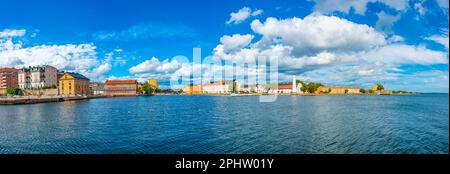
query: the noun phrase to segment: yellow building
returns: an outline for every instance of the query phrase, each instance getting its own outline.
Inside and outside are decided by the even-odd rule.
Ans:
[[[147,81],[152,88],[157,89],[159,88],[158,81],[157,79],[151,78],[152,79],[148,79]]]
[[[188,86],[187,86],[182,89],[183,91],[183,93],[190,94],[201,94],[202,92],[202,85],[190,85]]]
[[[361,88],[355,87],[351,87],[333,86],[321,86],[314,92],[317,94],[360,94],[360,92]]]
[[[59,94],[62,95],[88,95],[90,94],[89,85],[89,79],[82,75],[77,73],[65,73],[62,76],[59,80]]]

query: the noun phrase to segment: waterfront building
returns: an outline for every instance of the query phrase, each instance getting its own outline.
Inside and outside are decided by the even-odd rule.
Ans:
[[[302,83],[297,83],[296,77],[294,75],[292,82],[293,86],[292,84],[292,93],[303,94],[303,91],[300,89],[303,87]]]
[[[0,68],[0,89],[11,88],[17,88],[19,87],[18,82],[18,70],[14,68]]]
[[[303,91],[301,90],[302,86],[302,84],[297,82],[295,75],[292,80],[292,83],[276,84],[269,84],[263,85],[264,89],[265,92],[266,90],[266,93],[273,94],[303,94]]]
[[[239,85],[238,90],[238,91],[242,93],[242,92],[247,93],[265,93],[266,90],[265,89],[264,85],[261,85],[258,84],[254,85]]]
[[[104,92],[104,84],[95,82],[91,82],[89,85],[90,91],[92,95],[102,95],[106,94]]]
[[[359,94],[361,88],[355,87],[351,87],[329,86],[320,86],[316,91],[315,93],[318,94]]]
[[[198,84],[200,85],[194,85],[192,84],[187,86],[183,88],[182,87],[183,93],[190,94],[201,94],[202,92],[202,85]]]
[[[159,88],[158,81],[157,79],[153,78],[149,79],[147,81],[150,86],[151,87],[155,89],[158,89]]]
[[[288,94],[293,93],[293,86],[295,85],[291,84],[279,84],[278,86],[277,93],[280,94]]]
[[[202,92],[206,94],[221,94],[230,93],[230,85],[227,84],[225,80],[220,80],[222,81],[214,82],[210,82],[212,83],[202,85]]]
[[[77,73],[67,72],[59,79],[59,94],[62,95],[88,95],[92,93],[90,93],[89,84],[89,79],[82,75]]]
[[[104,91],[105,95],[116,96],[133,96],[137,95],[138,91],[138,84],[137,80],[107,80],[104,84]]]
[[[57,75],[58,73],[57,69],[51,66],[47,65],[45,66],[40,66],[24,68],[20,69],[18,74],[18,78],[19,88],[24,89],[37,89],[47,87],[57,87],[58,83]]]

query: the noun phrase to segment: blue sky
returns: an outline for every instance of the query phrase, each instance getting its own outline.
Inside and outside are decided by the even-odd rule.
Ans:
[[[19,0],[11,1],[0,0],[0,66],[12,66],[17,67],[42,64],[51,64],[63,70],[80,72],[96,81],[118,78],[135,78],[141,80],[151,77],[158,77],[163,85],[167,87],[171,75],[177,73],[182,74],[192,69],[172,60],[174,56],[183,55],[192,60],[193,48],[201,48],[203,58],[210,55],[223,61],[240,62],[243,56],[272,55],[280,56],[280,81],[288,81],[294,76],[306,81],[315,81],[330,85],[347,85],[369,87],[375,83],[383,83],[387,88],[392,89],[428,92],[448,92],[448,30],[449,26],[448,1],[438,0],[373,0],[349,1],[311,0],[307,1],[267,0],[254,0],[242,1],[232,0],[225,2],[196,0],[192,1],[170,0],[162,1],[126,0],[96,0],[58,1],[54,0],[28,1]]]

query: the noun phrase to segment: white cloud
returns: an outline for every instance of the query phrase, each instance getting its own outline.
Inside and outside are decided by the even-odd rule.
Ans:
[[[20,37],[25,35],[26,34],[26,30],[21,29],[23,30],[7,29],[2,30],[4,31],[0,31],[0,38],[11,37]]]
[[[404,9],[408,8],[408,4],[409,0],[377,0],[377,1],[386,5],[389,7],[396,9],[395,10],[399,11],[406,10]]]
[[[235,34],[231,36],[226,35],[220,38],[220,42],[222,43],[224,50],[225,51],[231,51],[243,48],[249,45],[254,37],[253,35],[247,34],[245,35]]]
[[[387,33],[393,33],[392,28],[395,23],[396,22],[400,19],[400,15],[389,15],[383,11],[378,13],[377,14],[378,19],[376,23],[375,28],[381,31],[383,31]]]
[[[153,57],[149,60],[147,60],[137,65],[130,68],[129,71],[132,74],[146,74],[150,73],[151,74],[172,73],[180,68],[182,64],[176,61],[177,60],[171,61],[168,60],[168,59],[161,61],[154,57]]]
[[[401,79],[405,74],[400,67],[407,65],[427,66],[441,64],[448,64],[448,57],[446,52],[431,50],[423,46],[407,45],[403,43],[404,38],[397,35],[391,35],[387,36],[366,25],[361,25],[337,17],[321,16],[316,14],[308,16],[303,19],[293,18],[281,20],[274,18],[269,18],[263,23],[256,19],[251,25],[254,32],[261,35],[261,39],[249,44],[238,50],[227,52],[222,43],[216,46],[213,52],[213,56],[222,60],[239,63],[253,62],[259,56],[269,57],[273,56],[278,58],[280,79],[286,81],[294,75],[303,80],[320,82],[332,85],[352,85],[366,87],[379,82],[385,82],[389,83]]]
[[[255,33],[261,34],[264,38],[258,45],[258,47],[268,43],[264,42],[274,43],[281,42],[289,45],[294,48],[294,53],[298,55],[317,53],[323,51],[357,51],[366,50],[385,43],[383,34],[376,31],[372,28],[366,25],[353,23],[347,20],[332,16],[311,15],[301,19],[296,17],[282,20],[270,17],[263,24],[258,20],[254,20],[251,25],[252,29]]]
[[[244,7],[237,12],[232,12],[230,15],[230,19],[225,23],[230,24],[238,24],[244,21],[250,17],[253,16],[257,16],[263,13],[263,10],[259,9],[257,9],[253,10],[248,7]]]
[[[97,78],[101,76],[102,76],[110,71],[112,67],[111,64],[110,64],[106,62],[107,63],[102,64],[96,68],[92,70],[92,72],[87,76],[90,76],[92,78]]]
[[[389,37],[387,41],[390,43],[404,42],[402,41],[406,40],[402,37],[398,35],[393,35]]]
[[[400,44],[392,44],[388,45],[375,49],[371,50],[360,55],[362,57],[366,59],[370,62],[380,62],[399,65],[402,64],[415,64],[424,65],[443,64],[447,64],[448,62],[447,56],[445,52],[436,51],[430,50],[422,46],[415,46]]]
[[[423,6],[423,3],[426,1],[420,1],[422,2],[418,2],[414,4],[414,9],[417,10],[417,11],[421,17],[422,16],[425,15],[428,10],[428,9]]]
[[[404,90],[407,85],[409,91],[424,92],[438,92],[449,93],[449,73],[447,69],[447,71],[437,70],[429,70],[425,71],[414,72],[410,74],[401,74],[398,78],[403,80],[392,81],[388,84],[384,86],[389,89]]]
[[[336,11],[347,13],[349,13],[351,9],[354,9],[356,14],[364,15],[366,11],[366,6],[369,1],[367,0],[358,0],[354,1],[340,0],[312,0],[316,2],[314,7],[315,11],[326,14],[329,14]]]
[[[259,9],[257,9],[253,11],[251,15],[253,16],[257,16],[262,14],[263,12],[263,10]]]
[[[442,34],[438,35],[433,35],[429,37],[424,38],[427,40],[430,40],[442,45],[448,50],[449,48],[449,33],[448,29],[443,29]]]
[[[64,71],[74,71],[85,75],[92,78],[99,77],[106,73],[111,69],[108,64],[102,64],[98,57],[95,45],[91,44],[76,44],[54,45],[41,45],[29,47],[24,47],[20,41],[14,42],[11,37],[23,37],[27,31],[23,30],[7,30],[3,30],[3,38],[0,38],[0,66],[17,67],[17,68],[30,66],[45,65],[50,65]]]

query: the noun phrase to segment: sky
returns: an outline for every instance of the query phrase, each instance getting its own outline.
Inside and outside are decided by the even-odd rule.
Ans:
[[[189,74],[199,68],[204,76],[213,74],[220,69],[227,69],[227,65],[217,65],[216,69],[197,63],[189,64],[173,58],[177,56],[184,56],[190,61],[194,60],[194,48],[201,48],[201,58],[210,57],[219,62],[245,63],[248,59],[260,56],[276,57],[278,62],[278,77],[281,82],[289,82],[293,77],[308,82],[318,82],[328,85],[356,86],[369,88],[376,83],[382,83],[386,89],[422,92],[449,92],[449,4],[447,0],[294,0],[230,0],[226,2],[199,0],[188,1],[176,0],[155,1],[133,0],[69,0],[65,1],[49,0],[32,1],[16,0],[0,0],[0,67],[21,67],[49,64],[61,70],[78,72],[88,77],[93,81],[103,81],[107,79],[137,79],[141,82],[148,78],[158,78],[162,87],[168,88],[172,76]]]

